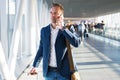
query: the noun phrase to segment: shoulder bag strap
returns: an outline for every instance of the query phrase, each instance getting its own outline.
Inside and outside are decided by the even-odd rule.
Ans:
[[[68,51],[68,56],[70,67],[70,71],[73,72],[75,71],[74,66],[74,64],[72,56],[71,47],[69,42],[66,38],[67,51]]]

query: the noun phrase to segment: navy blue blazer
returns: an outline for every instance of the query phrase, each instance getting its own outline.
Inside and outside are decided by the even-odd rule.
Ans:
[[[75,47],[78,47],[80,43],[80,38],[78,36],[77,37],[75,33],[70,31],[71,30],[65,29],[63,30],[59,30],[58,33],[55,44],[56,56],[57,62],[57,66],[59,73],[70,80],[69,77],[70,79],[70,68],[67,54],[67,50],[66,43],[65,39],[67,38],[69,40],[70,44],[71,44]],[[51,31],[50,24],[48,26],[44,27],[41,29],[40,44],[39,48],[33,63],[33,67],[38,67],[39,64],[42,58],[43,58],[43,76],[47,76],[48,68],[49,61],[50,55],[50,44],[51,40],[50,42],[51,38],[50,40]]]

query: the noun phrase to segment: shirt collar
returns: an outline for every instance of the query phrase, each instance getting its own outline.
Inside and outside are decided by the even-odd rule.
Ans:
[[[59,30],[59,29],[56,25],[56,28],[54,30],[51,24],[50,27],[51,31],[55,30]]]

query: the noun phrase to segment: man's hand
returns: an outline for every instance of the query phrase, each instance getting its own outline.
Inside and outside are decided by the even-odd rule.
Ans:
[[[58,15],[56,26],[60,29],[62,29],[64,25],[64,18],[62,13],[59,17]]]
[[[36,69],[37,68],[32,68],[28,74],[29,75],[36,75],[37,74]]]

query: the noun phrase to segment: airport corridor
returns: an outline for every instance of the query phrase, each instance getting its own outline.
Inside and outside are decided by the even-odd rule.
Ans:
[[[119,57],[120,48],[109,44],[102,41],[97,40],[92,38],[93,37],[89,37],[89,38],[84,39],[81,44],[79,48],[72,48],[73,52],[74,61],[76,62],[78,70],[80,74],[81,78],[81,80],[120,80],[120,55]],[[41,63],[38,69],[38,75],[27,75],[27,74],[31,68],[31,63],[30,65],[23,73],[19,78],[18,80],[44,80],[42,76],[42,65]]]

